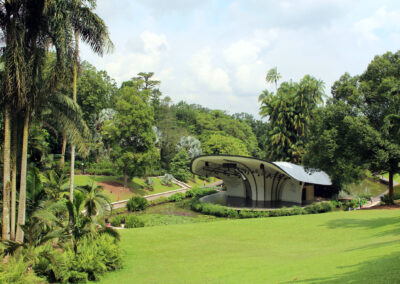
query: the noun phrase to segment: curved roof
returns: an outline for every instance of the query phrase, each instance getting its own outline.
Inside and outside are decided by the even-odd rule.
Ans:
[[[207,161],[208,162],[221,167],[226,163],[236,163],[252,170],[256,170],[260,169],[260,165],[263,164],[265,168],[277,172],[284,174],[298,181],[307,183],[323,185],[332,185],[331,181],[328,175],[324,171],[313,169],[307,172],[303,166],[287,162],[270,162],[256,158],[232,155],[203,155],[192,159],[191,168],[192,173],[206,176],[207,170],[204,170]]]

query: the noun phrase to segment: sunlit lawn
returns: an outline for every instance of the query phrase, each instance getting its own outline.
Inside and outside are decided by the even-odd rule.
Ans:
[[[154,182],[154,190],[152,191],[145,189],[145,183],[143,178],[139,177],[135,177],[128,182],[129,191],[121,191],[120,193],[116,194],[111,193],[110,191],[104,190],[104,194],[108,196],[112,202],[119,200],[125,200],[135,195],[143,195],[141,196],[164,192],[180,188],[174,184],[170,186],[165,186],[161,184],[161,178],[153,178]],[[80,175],[75,175],[75,184],[78,186],[94,183],[103,182],[117,182],[123,185],[123,178],[115,176],[102,176]]]
[[[124,266],[122,270],[105,275],[101,283],[291,283],[400,283],[400,210],[372,210],[367,211],[336,212],[322,214],[258,219],[224,220],[217,222],[150,227],[121,230],[121,243],[124,253]]]

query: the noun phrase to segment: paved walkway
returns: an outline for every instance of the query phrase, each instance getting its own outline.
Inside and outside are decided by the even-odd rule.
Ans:
[[[371,201],[368,203],[362,206],[362,208],[370,208],[379,205],[381,201],[381,197],[389,193],[389,190],[386,190],[386,191],[374,197],[371,197]],[[382,176],[381,175],[377,175],[377,176],[380,180],[380,182],[387,184],[389,184],[389,179]],[[393,187],[397,186],[400,184],[394,181],[393,182]]]

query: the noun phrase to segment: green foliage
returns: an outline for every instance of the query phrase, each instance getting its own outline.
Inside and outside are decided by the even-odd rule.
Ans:
[[[0,264],[0,283],[8,284],[14,284],[37,283],[43,283],[44,279],[37,276],[33,270],[29,269],[32,264],[33,263],[24,261],[23,257],[8,257],[8,264]]]
[[[143,222],[137,217],[132,215],[128,215],[126,218],[125,228],[133,228],[144,227],[144,222]]]
[[[212,188],[203,188],[195,187],[191,189],[187,191],[186,190],[185,196],[190,198],[195,197],[193,198],[198,198],[215,193],[218,191]]]
[[[177,202],[183,200],[185,197],[185,193],[177,192],[179,193],[176,193],[168,197],[168,201],[173,202]]]
[[[145,180],[146,187],[147,189],[152,191],[154,190],[154,186],[155,182],[154,181],[151,177],[147,177]]]
[[[116,163],[120,172],[124,174],[125,178],[136,175],[144,174],[151,165],[158,161],[159,157],[159,153],[155,145],[155,134],[152,128],[154,120],[154,113],[152,108],[149,104],[149,100],[147,92],[142,91],[136,84],[132,87],[124,87],[119,90],[115,96],[115,107],[116,113],[114,119],[106,122],[103,126],[104,131],[108,132],[113,142],[113,151],[111,157]]]
[[[153,206],[169,202],[167,197],[160,197],[149,201],[149,206]]]
[[[126,205],[128,211],[140,211],[146,209],[148,205],[148,201],[143,197],[139,196],[135,196],[131,198],[130,198]]]
[[[213,215],[218,217],[239,218],[249,218],[272,217],[287,216],[307,214],[312,214],[328,212],[332,211],[336,206],[336,202],[321,202],[312,204],[307,206],[303,208],[302,207],[294,206],[289,208],[285,208],[270,210],[256,211],[252,210],[244,209],[239,210],[216,204],[208,203],[201,203],[198,199],[194,199],[191,203],[191,209],[195,211],[200,212],[207,215]]]
[[[82,72],[79,77],[78,84],[79,95],[77,98],[78,103],[81,107],[83,114],[83,116],[88,125],[93,124],[96,120],[101,110],[110,107],[113,96],[117,90],[116,84],[114,80],[110,78],[106,71],[98,71],[97,69],[85,60],[81,65]]]
[[[76,272],[69,280],[73,282],[82,280],[82,273],[86,274],[87,280],[99,280],[101,275],[108,271],[112,271],[121,268],[122,264],[122,258],[120,249],[116,241],[111,237],[106,235],[102,235],[96,238],[86,237],[80,242],[77,249],[78,253],[76,255],[72,250],[68,250],[65,252],[68,257],[69,269]],[[78,275],[78,279],[75,279],[76,275]]]
[[[111,225],[115,227],[120,227],[121,225],[122,219],[125,219],[125,228],[133,228],[144,227],[144,222],[143,222],[137,217],[133,215],[117,215],[113,217],[112,217],[110,221]]]
[[[202,149],[204,154],[227,155],[234,155],[249,156],[249,153],[244,143],[240,140],[236,138],[219,134],[213,134],[203,139],[205,140],[202,145]]]
[[[282,83],[276,93],[270,92],[266,89],[260,96],[261,105],[260,114],[264,117],[268,117],[270,128],[266,142],[266,149],[267,159],[274,161],[288,161],[300,163],[305,152],[304,146],[307,140],[307,132],[308,126],[312,118],[312,112],[322,101],[324,94],[324,85],[322,81],[316,79],[310,75],[306,75],[297,83],[291,81]]]
[[[171,174],[177,179],[181,181],[185,182],[189,179],[190,179],[191,175],[189,167],[190,163],[190,159],[185,149],[181,149],[174,157],[171,162],[170,167]]]
[[[172,186],[173,176],[170,174],[166,174],[162,177],[161,184],[167,186]]]

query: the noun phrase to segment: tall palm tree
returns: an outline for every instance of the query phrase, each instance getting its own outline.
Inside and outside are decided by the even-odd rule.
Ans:
[[[79,40],[81,40],[85,43],[89,44],[93,51],[101,56],[103,55],[105,51],[110,51],[112,47],[112,43],[110,39],[107,27],[102,19],[96,14],[93,11],[96,5],[96,0],[71,0],[69,8],[71,28],[74,32],[75,44],[73,74],[73,88],[72,97],[74,102],[76,103],[78,73],[79,61]],[[75,152],[75,146],[72,142],[71,147],[70,183],[70,195],[69,197],[71,201],[73,200],[74,182]]]
[[[266,79],[267,83],[274,83],[276,88],[276,94],[278,89],[277,87],[277,84],[278,82],[282,77],[280,73],[278,73],[277,68],[278,67],[274,67],[269,70],[266,76]]]
[[[93,216],[98,215],[103,216],[105,211],[109,208],[111,209],[111,204],[110,200],[106,195],[102,194],[103,187],[96,184],[93,182],[85,186],[82,186],[78,188],[82,193],[84,195],[83,204],[87,216]]]

